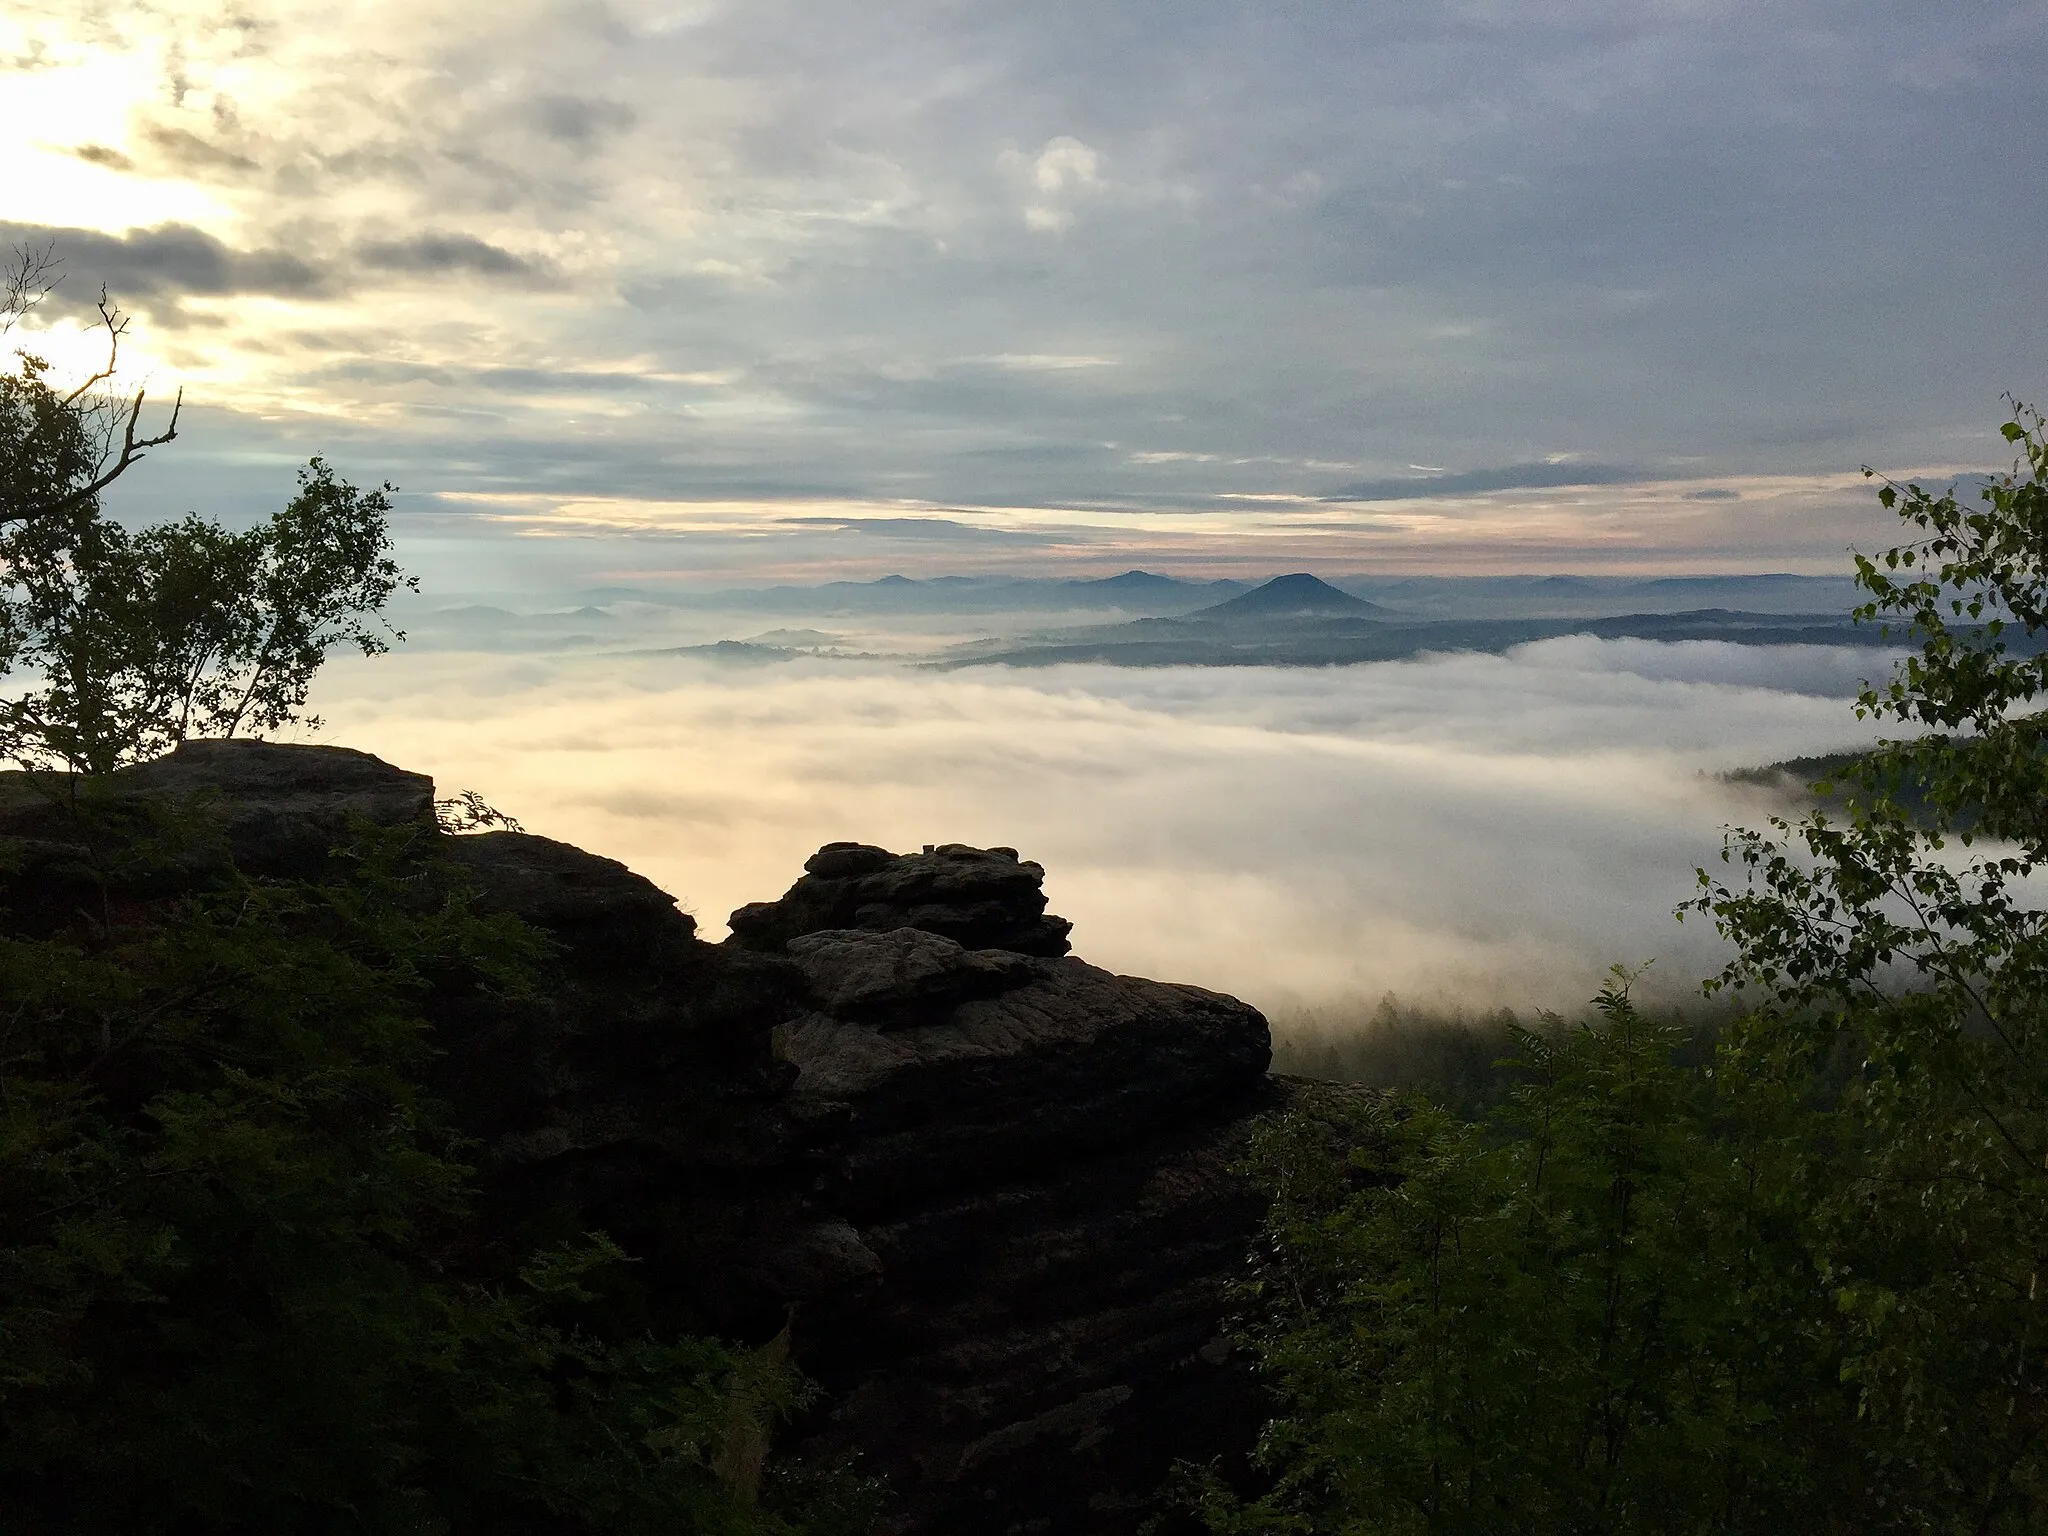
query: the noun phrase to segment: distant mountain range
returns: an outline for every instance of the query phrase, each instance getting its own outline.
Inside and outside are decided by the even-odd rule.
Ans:
[[[1781,614],[1714,608],[1590,617],[1415,618],[1356,597],[1308,574],[1282,576],[1232,599],[1176,617],[1148,617],[1125,623],[1048,632],[1009,642],[981,642],[956,648],[937,665],[952,667],[979,665],[1039,666],[1082,661],[1130,666],[1197,665],[1328,665],[1399,659],[1433,651],[1493,651],[1570,634],[1665,640],[1720,640],[1748,644],[1883,645],[1876,629],[1856,627],[1841,613]]]
[[[1714,608],[1766,613],[1831,613],[1845,617],[1861,598],[1850,577],[1765,573],[1642,577],[1547,575],[1381,577],[1368,575],[1338,578],[1341,587],[1413,617],[1460,618],[1557,617],[1693,611]]]
[[[412,598],[400,617],[421,646],[512,652],[679,651],[737,661],[923,653],[948,666],[995,660],[1020,666],[1086,660],[1132,665],[1199,664],[1314,665],[1393,658],[1428,650],[1495,649],[1568,633],[1771,643],[1882,645],[1882,636],[1848,622],[1858,592],[1846,579],[1779,574],[1633,578],[1523,575],[1475,577],[1284,574],[1255,586],[1239,580],[1191,580],[1140,570],[1093,578],[946,576],[705,592],[648,586],[613,586],[559,597],[565,605],[534,612],[517,598],[485,598],[452,607]],[[933,632],[932,646],[964,632],[983,638],[935,654],[915,636]]]
[[[579,593],[578,600],[595,606],[630,600],[691,610],[759,612],[799,617],[1113,611],[1135,616],[1181,616],[1262,590],[1272,593],[1251,607],[1329,615],[1385,610],[1387,618],[1532,618],[1692,611],[1715,608],[1764,613],[1832,613],[1845,617],[1858,598],[1848,579],[1782,573],[1634,578],[1532,575],[1465,577],[1356,574],[1324,578],[1297,572],[1261,584],[1231,579],[1191,580],[1139,570],[1101,578],[1032,578],[1005,576],[884,577],[873,581],[710,591],[614,586]],[[1369,606],[1347,609],[1346,600]]]

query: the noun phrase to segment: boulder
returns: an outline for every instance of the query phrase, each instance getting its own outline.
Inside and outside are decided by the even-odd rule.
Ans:
[[[804,974],[819,1010],[840,1019],[868,1021],[882,1027],[928,1019],[933,1011],[958,1002],[997,994],[1035,979],[1030,959],[1006,951],[970,951],[947,937],[906,926],[883,933],[860,930],[826,930],[790,939],[786,952]]]
[[[198,808],[224,832],[239,867],[258,873],[291,874],[318,869],[354,819],[385,827],[408,825],[432,828],[434,787],[430,776],[399,769],[368,753],[337,746],[289,745],[253,740],[189,740],[161,759],[122,770],[112,777],[122,792],[168,804],[184,803]]]
[[[887,1208],[903,1199],[1036,1170],[1137,1141],[1258,1088],[1270,1062],[1270,1038],[1265,1019],[1245,1003],[1197,988],[1118,976],[1070,959],[1025,961],[1029,976],[995,996],[937,1004],[914,1024],[899,1017],[887,1025],[815,1011],[790,1020],[778,1033],[780,1055],[799,1069],[791,1100],[820,1123],[838,1109],[837,1174],[852,1210]]]
[[[463,868],[477,885],[484,910],[507,912],[551,934],[575,961],[586,966],[646,963],[664,939],[678,943],[695,935],[695,919],[677,908],[674,898],[620,863],[553,840],[521,832],[492,831],[447,838],[440,845],[442,855]]]
[[[1248,1361],[1228,1343],[1233,1294],[1263,1210],[1256,1192],[1233,1172],[1250,1110],[1284,1103],[1284,1089],[1262,1087],[1251,1099],[1099,1156],[917,1202],[861,1225],[862,1238],[881,1264],[880,1281],[849,1310],[798,1315],[800,1358],[828,1395],[804,1437],[814,1451],[853,1454],[887,1479],[897,1500],[883,1529],[895,1536],[998,1536],[1022,1530],[1077,1536],[1130,1536],[1158,1512],[1159,1489],[1177,1460],[1220,1461],[1239,1474],[1270,1406]]]
[[[315,873],[355,818],[377,826],[433,825],[433,779],[398,768],[370,754],[342,747],[285,745],[255,740],[186,740],[165,756],[93,781],[60,773],[0,772],[0,836],[76,839],[81,812],[117,823],[146,809],[187,814],[224,840],[237,864],[255,873]]]

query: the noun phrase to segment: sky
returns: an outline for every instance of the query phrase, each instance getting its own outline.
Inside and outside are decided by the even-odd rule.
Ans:
[[[1619,571],[1832,571],[1888,534],[1858,467],[1932,475],[1997,467],[2002,392],[2039,396],[2048,312],[2039,302],[2048,10],[2039,0],[1342,0],[1096,0],[984,5],[933,0],[505,0],[486,9],[447,0],[15,0],[0,17],[1,239],[56,246],[68,276],[27,337],[64,367],[88,357],[79,326],[102,281],[135,317],[128,380],[188,400],[181,439],[123,482],[121,511],[248,513],[279,504],[309,453],[401,488],[401,540],[439,581],[568,590],[621,578],[691,587],[938,572]]]

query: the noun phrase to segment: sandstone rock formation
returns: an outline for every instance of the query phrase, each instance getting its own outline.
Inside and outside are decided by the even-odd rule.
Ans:
[[[895,1488],[890,1532],[1135,1532],[1174,1458],[1243,1455],[1261,1417],[1256,1388],[1225,1342],[1227,1291],[1259,1218],[1255,1197],[1228,1170],[1247,1115],[1273,1100],[1266,1021],[1244,1003],[1192,987],[1115,976],[1067,956],[1069,923],[1045,913],[1041,869],[1010,850],[940,846],[904,856],[853,842],[828,845],[784,897],[733,913],[731,940],[709,945],[665,893],[616,862],[527,833],[427,834],[437,853],[462,867],[485,907],[516,914],[556,938],[561,960],[543,997],[440,1010],[441,1089],[478,1145],[488,1209],[522,1240],[603,1228],[641,1259],[652,1311],[665,1321],[763,1340],[790,1322],[798,1360],[826,1395],[793,1435],[816,1450],[855,1452]],[[351,817],[431,828],[431,782],[346,749],[203,741],[116,777],[109,802],[140,816],[172,804],[213,832],[201,845],[253,872],[314,876]],[[35,926],[28,898],[85,856],[43,786],[0,774],[0,830],[14,857],[0,894],[17,929]]]
[[[800,935],[832,929],[889,931],[905,926],[950,938],[969,949],[989,949],[1056,957],[1068,952],[1069,921],[1045,913],[1042,866],[1020,859],[1012,848],[976,849],[957,844],[925,848],[921,854],[897,856],[872,845],[845,842],[826,845],[806,863],[806,874],[780,900],[741,907],[729,920],[734,940],[746,948],[773,952]]]

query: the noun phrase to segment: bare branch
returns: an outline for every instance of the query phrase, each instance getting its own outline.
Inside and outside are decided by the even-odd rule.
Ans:
[[[54,290],[62,276],[62,263],[55,253],[54,242],[39,248],[24,243],[15,245],[6,266],[0,269],[0,337],[8,334],[21,319]]]
[[[120,339],[127,333],[129,318],[111,303],[106,289],[103,284],[97,304],[102,323],[108,334],[108,351],[105,364],[62,398],[62,405],[71,406],[95,386],[113,377],[117,370]]]

